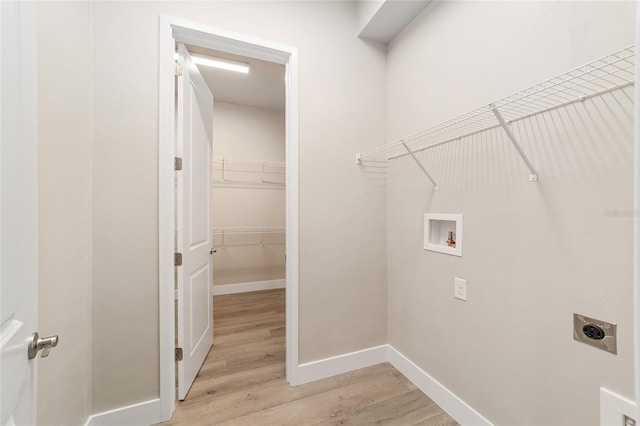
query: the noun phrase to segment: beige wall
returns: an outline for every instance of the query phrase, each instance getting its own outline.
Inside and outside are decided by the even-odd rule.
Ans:
[[[39,211],[39,284],[38,331],[41,336],[59,335],[60,343],[47,358],[40,359],[38,365],[38,424],[63,425],[83,424],[90,413],[91,356],[91,198],[90,83],[90,8],[88,3],[55,3],[39,2],[38,7],[38,55]]]
[[[539,183],[528,183],[528,171],[502,132],[491,131],[434,149],[420,156],[440,186],[435,194],[427,180],[407,156],[389,165],[389,342],[495,424],[598,424],[600,385],[633,398],[632,281],[632,218],[606,216],[606,209],[633,210],[633,92],[630,88],[513,124],[513,128],[540,175]],[[389,47],[387,65],[387,121],[389,141],[407,135],[633,43],[634,37],[634,4],[609,2],[446,2],[429,6]],[[428,212],[464,214],[464,245],[462,258],[426,251],[422,247],[423,213]],[[617,357],[572,340],[573,311],[617,323],[619,336]],[[453,277],[467,279],[468,302],[453,299]]]
[[[229,159],[249,159],[281,162],[285,162],[285,118],[284,111],[275,109],[265,108],[215,101],[214,107],[213,130],[213,156],[217,158],[222,157]]]
[[[158,27],[160,12],[300,48],[300,362],[305,362],[386,343],[386,236],[384,232],[386,204],[384,180],[374,186],[354,163],[354,152],[385,142],[384,106],[385,47],[357,39],[356,6],[352,2],[94,2],[92,19],[93,117],[93,411],[101,411],[157,397],[159,392],[158,337],[158,228]]]
[[[285,111],[219,102],[215,102],[213,130],[213,157],[229,160],[257,160],[285,163]],[[213,285],[280,279],[285,279],[284,247],[284,233],[267,235],[265,241],[258,232],[247,235],[230,234],[225,237],[226,245],[218,249],[214,259]],[[259,185],[216,185],[213,189],[213,228],[242,228],[285,227],[285,186]],[[259,182],[261,169],[257,166],[238,166],[235,172],[226,172],[226,178],[243,182]],[[265,178],[284,183],[284,175],[270,174]],[[221,179],[221,163],[215,163],[214,179]],[[216,234],[214,244],[222,244],[222,237]],[[284,169],[267,168],[266,170],[283,172]],[[266,242],[263,246],[257,245],[260,241]]]
[[[501,424],[597,424],[599,385],[632,397],[631,282],[631,220],[604,216],[605,209],[632,209],[632,128],[630,91],[620,92],[513,125],[542,178],[538,184],[526,182],[527,172],[501,132],[491,132],[432,151],[424,159],[441,186],[437,194],[406,158],[390,164],[388,216],[389,287],[387,296],[387,179],[382,169],[354,167],[354,153],[421,129],[633,42],[633,3],[440,3],[430,6],[389,48],[386,72],[384,47],[358,39],[356,4],[337,2],[179,2],[97,2],[68,4],[64,13],[53,4],[41,4],[39,27],[40,94],[40,332],[61,335],[61,346],[41,365],[41,416],[49,412],[58,424],[82,424],[90,398],[87,377],[92,376],[92,413],[158,397],[157,130],[158,13],[165,13],[300,48],[300,361],[305,362],[381,344],[388,341],[488,418]],[[427,211],[465,214],[464,258],[422,251],[422,214]],[[616,357],[571,340],[571,313],[575,311],[619,323],[619,353]],[[467,278],[469,300],[465,304],[452,298],[453,276]],[[57,299],[65,311],[50,308]],[[480,335],[479,325],[494,332]]]

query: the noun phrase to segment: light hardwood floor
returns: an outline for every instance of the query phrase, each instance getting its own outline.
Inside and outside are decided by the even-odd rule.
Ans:
[[[171,421],[165,425],[356,425],[380,424],[401,425],[458,425],[455,421],[388,363],[382,364],[292,388],[288,384],[285,377],[285,290],[269,290],[257,292],[218,296],[214,296],[214,344],[185,401],[179,403]]]

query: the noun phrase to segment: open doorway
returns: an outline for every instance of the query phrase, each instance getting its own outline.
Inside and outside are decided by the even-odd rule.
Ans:
[[[239,381],[225,379],[247,373],[253,377],[261,371],[267,380],[285,377],[285,206],[285,65],[178,42],[177,48],[176,133],[176,156],[179,160],[176,170],[176,252],[181,253],[182,263],[176,267],[177,310],[176,315],[176,346],[181,349],[176,362],[178,398],[188,404],[212,392],[221,393],[228,387],[220,384]]]
[[[175,113],[174,58],[176,42],[186,45],[195,51],[209,48],[221,56],[237,55],[251,60],[256,59],[277,64],[285,71],[281,76],[285,83],[284,104],[284,130],[285,162],[269,158],[245,159],[261,162],[259,173],[252,169],[256,164],[235,164],[251,170],[233,170],[239,174],[260,176],[259,186],[270,187],[269,191],[284,193],[285,205],[285,224],[280,226],[273,222],[266,226],[259,223],[237,237],[243,239],[254,239],[259,236],[260,241],[254,246],[271,247],[271,255],[254,256],[254,260],[260,260],[242,279],[243,283],[230,282],[232,275],[237,282],[240,275],[233,267],[235,256],[219,265],[227,265],[227,271],[220,274],[221,280],[215,284],[219,286],[252,283],[263,283],[281,280],[283,267],[271,262],[279,256],[277,246],[281,247],[280,259],[283,263],[286,255],[285,273],[286,301],[286,332],[284,338],[286,345],[286,379],[292,385],[297,385],[298,354],[298,117],[297,50],[292,48],[204,26],[168,16],[160,16],[160,101],[159,154],[160,158],[159,185],[160,222],[159,227],[160,294],[159,307],[160,316],[161,418],[168,419],[175,408],[176,396],[174,297],[175,254],[173,225],[175,221],[174,198],[174,118]],[[221,233],[219,228],[242,228],[223,225],[211,230],[213,254],[221,253],[222,244],[229,246],[229,232]],[[221,177],[222,168],[231,165],[225,161],[212,161],[211,178]],[[231,176],[228,167],[223,180],[237,180]],[[274,334],[283,333],[284,329],[274,330]],[[225,242],[220,241],[224,233]],[[261,273],[265,279],[258,279]],[[184,354],[188,349],[182,348]]]
[[[286,186],[285,131],[285,67],[279,64],[213,50],[187,46],[199,63],[198,67],[214,96],[212,184],[213,206],[212,229],[214,253],[213,295],[238,294],[253,291],[285,288],[285,190]],[[238,71],[226,69],[226,65],[236,66]],[[216,67],[220,61],[222,68]]]

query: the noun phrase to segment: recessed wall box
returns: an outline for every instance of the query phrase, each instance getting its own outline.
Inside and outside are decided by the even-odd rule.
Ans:
[[[458,256],[462,256],[463,233],[462,228],[462,214],[456,214],[426,213],[424,216],[424,249],[437,252]]]

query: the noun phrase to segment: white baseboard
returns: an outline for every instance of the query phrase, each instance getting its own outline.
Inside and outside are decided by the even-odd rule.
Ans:
[[[168,419],[161,419],[161,407],[160,398],[147,401],[103,412],[91,415],[87,420],[84,426],[135,426],[155,424]]]
[[[277,280],[259,281],[243,283],[216,285],[212,285],[212,295],[217,295],[232,294],[265,290],[286,288],[286,279],[279,279]]]
[[[449,390],[393,347],[386,344],[298,365],[296,375],[297,381],[300,385],[382,363],[389,362],[453,418],[462,425],[492,425],[489,421]],[[166,420],[161,418],[161,411],[160,398],[92,415],[84,426],[127,426],[153,424]],[[620,407],[620,400],[610,396],[611,392],[602,388],[601,393],[609,403],[608,407]],[[633,413],[633,409],[623,405],[625,412]],[[614,424],[605,421],[602,425]]]
[[[638,424],[638,419],[635,419],[636,413],[636,404],[631,400],[621,396],[605,388],[600,388],[600,426],[619,426],[624,425],[623,420],[625,416],[636,420],[636,424]]]
[[[491,422],[485,418],[452,392],[398,351],[390,345],[388,345],[388,361],[408,379],[461,425],[491,425]]]
[[[363,368],[382,363],[387,361],[387,344],[378,346],[336,356],[303,364],[299,365],[296,377],[299,384],[303,384]]]

